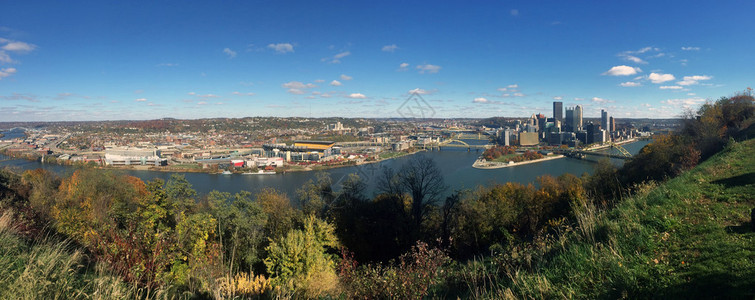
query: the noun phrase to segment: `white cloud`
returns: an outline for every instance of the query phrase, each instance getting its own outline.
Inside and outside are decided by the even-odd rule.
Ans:
[[[651,51],[660,51],[660,49],[658,48],[650,47],[648,46],[636,51],[627,51],[627,53],[636,53],[640,54],[645,53]]]
[[[698,84],[700,80],[701,81],[708,80],[712,79],[712,76],[702,75],[695,75],[693,76],[684,76],[682,81],[677,82],[677,84],[685,86]]]
[[[512,85],[508,85],[507,88],[511,89],[515,89],[518,88],[518,84],[510,84]]]
[[[597,97],[593,97],[591,100],[592,102],[599,103],[610,103],[614,102],[613,100],[605,99]]]
[[[223,48],[223,53],[224,53],[230,57],[228,58],[232,58],[236,57],[237,53],[229,48],[225,48],[224,50]]]
[[[519,92],[511,94],[515,97],[525,97],[526,95],[522,93]]]
[[[351,54],[350,51],[346,51],[334,55],[333,57],[329,58],[324,58],[320,61],[328,62],[329,63],[340,63],[342,58],[349,56]]]
[[[155,66],[160,67],[175,67],[180,65],[176,63],[175,63],[161,63]]]
[[[342,84],[342,83],[336,80],[334,80],[329,84],[332,86],[341,86]]]
[[[408,93],[410,94],[427,95],[431,94],[434,92],[419,88],[414,88],[416,89],[409,90]]]
[[[287,83],[282,84],[282,87],[287,88],[305,89],[312,88],[316,87],[317,86],[311,83],[304,83],[296,81],[292,81]]]
[[[625,76],[637,74],[638,72],[642,72],[641,68],[627,66],[625,65],[621,65],[619,66],[615,66],[610,69],[602,74],[603,75],[618,76]]]
[[[348,98],[357,99],[364,99],[368,98],[363,94],[359,93],[352,93],[347,96]]]
[[[137,102],[145,102],[148,100],[145,98],[139,98],[134,100]]]
[[[700,47],[694,47],[691,46],[687,47],[681,47],[682,50],[687,51],[699,51],[700,49]]]
[[[624,59],[635,63],[643,64],[647,64],[647,62],[638,57],[631,55],[625,54],[620,56],[624,58]]]
[[[28,52],[33,50],[37,47],[34,45],[23,42],[13,41],[15,42],[10,42],[1,48],[8,51],[23,52]]]
[[[294,52],[294,48],[292,44],[288,43],[279,43],[275,44],[270,44],[266,47],[273,50],[278,53],[284,54],[285,53]]]
[[[246,93],[242,93],[240,92],[236,91],[232,93],[233,95],[240,96],[252,96],[256,95],[255,93],[251,92]]]
[[[673,80],[675,79],[674,75],[670,74],[655,73],[651,73],[648,77],[648,78],[652,83],[656,83],[657,84]]]
[[[510,15],[513,16],[518,16],[519,14],[519,10],[517,9],[511,9],[510,11]]]
[[[660,102],[662,103],[675,106],[680,106],[686,108],[703,103],[705,100],[701,98],[697,97],[693,97],[695,98],[675,99],[670,99]]]
[[[474,98],[473,103],[488,103],[488,100],[487,99],[482,97],[477,97],[479,98]]]
[[[637,82],[627,81],[629,82],[624,82],[620,84],[620,86],[625,87],[634,87],[641,86],[641,84]]]
[[[391,45],[386,45],[382,47],[382,51],[387,52],[393,52],[399,48],[397,45],[393,44]]]
[[[202,98],[215,98],[219,97],[219,96],[212,94],[198,94],[194,92],[189,92],[188,95],[193,96],[199,97]]]
[[[558,100],[556,101],[563,100],[563,97],[561,96],[556,96],[552,98],[554,99],[552,100]]]
[[[676,90],[680,90],[684,88],[681,86],[661,86],[658,88],[663,89]]]
[[[204,101],[201,101],[196,104],[201,105],[205,105],[208,103]]]
[[[409,64],[407,63],[401,63],[399,66],[398,72],[399,71],[407,71],[409,66]]]
[[[0,51],[0,63],[12,63],[13,61],[10,57],[9,55],[2,51]]]
[[[296,81],[293,81],[280,85],[284,88],[288,89],[288,92],[292,94],[303,94],[306,92],[303,90],[316,87],[316,85],[311,83],[304,83]]]
[[[8,77],[17,72],[17,70],[16,69],[11,67],[12,68],[6,68],[0,69],[0,80],[3,78]]]
[[[354,79],[353,78],[353,77],[343,74],[339,76],[341,77],[340,78],[343,80],[347,80],[346,81]]]
[[[420,74],[429,73],[429,74],[438,73],[442,67],[437,65],[427,64],[423,64],[425,65],[418,65],[417,68],[418,69]]]

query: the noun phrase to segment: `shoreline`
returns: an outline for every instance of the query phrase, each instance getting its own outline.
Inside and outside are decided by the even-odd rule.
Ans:
[[[216,174],[222,174],[222,172],[210,172],[205,169],[190,169],[182,170],[172,169],[168,166],[164,169],[151,166],[134,165],[130,166],[108,166],[104,165],[90,166],[85,163],[63,163],[55,161],[57,162],[48,162],[52,165],[67,166],[73,167],[80,166],[100,169],[119,170],[142,171],[147,171],[167,173],[193,173]],[[413,152],[388,158],[359,162],[352,164],[346,164],[326,166],[306,167],[284,170],[275,174],[283,174],[297,172],[323,171],[332,169],[348,167],[358,167],[364,165],[375,163],[416,154],[425,151],[424,149],[419,149]],[[1,153],[10,159],[14,159],[32,161],[39,161],[39,157],[34,159]],[[243,173],[233,173],[229,175],[240,175]]]
[[[545,157],[538,159],[525,161],[513,163],[495,162],[488,162],[483,159],[478,159],[473,163],[472,167],[478,169],[497,169],[501,168],[512,167],[529,164],[552,160],[563,158],[566,157],[563,155],[553,155]]]

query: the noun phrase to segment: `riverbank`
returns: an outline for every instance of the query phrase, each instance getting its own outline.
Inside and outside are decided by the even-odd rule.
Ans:
[[[41,160],[41,155],[26,152],[10,153],[4,151],[0,151],[0,155],[4,155],[10,159],[16,159],[40,162],[47,164],[68,167],[90,167],[100,169],[135,171],[148,171],[164,173],[187,173],[210,174],[222,174],[223,170],[219,170],[216,168],[203,168],[198,163],[190,167],[186,164],[161,166],[161,167],[149,165],[109,165],[93,164],[82,161],[75,162],[58,160],[54,155],[45,155],[44,161]],[[379,156],[374,160],[352,160],[330,165],[305,165],[289,164],[284,167],[277,170],[278,174],[309,172],[314,171],[316,172],[349,167],[358,167],[364,165],[386,161],[411,155],[425,151],[424,149],[414,149],[413,152],[392,153],[396,154],[383,158]],[[235,172],[231,174],[242,174],[242,172]]]
[[[535,163],[557,159],[565,157],[564,155],[550,155],[545,157],[538,159],[519,162],[512,163],[506,162],[489,162],[483,159],[478,159],[473,163],[472,167],[479,169],[496,169],[523,165]]]

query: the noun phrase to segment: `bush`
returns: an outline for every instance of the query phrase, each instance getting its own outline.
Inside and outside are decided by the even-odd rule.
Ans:
[[[449,263],[450,259],[445,252],[437,248],[431,247],[427,244],[418,241],[411,251],[400,256],[397,265],[385,266],[380,264],[372,265],[358,266],[351,255],[347,252],[342,252],[343,257],[340,266],[340,275],[344,283],[346,296],[350,298],[369,299],[421,299],[427,296],[433,286],[443,282],[444,266]]]

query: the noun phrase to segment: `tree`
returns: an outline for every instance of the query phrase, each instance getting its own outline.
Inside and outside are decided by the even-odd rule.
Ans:
[[[267,217],[267,222],[265,228],[266,236],[272,239],[275,239],[286,235],[301,219],[300,215],[301,211],[294,209],[291,205],[289,198],[283,193],[271,188],[264,188],[255,195],[256,201],[260,206],[262,210]]]
[[[411,215],[415,223],[416,228],[419,229],[426,214],[429,206],[436,203],[441,195],[447,189],[442,174],[433,159],[423,155],[416,155],[406,163],[401,169],[399,176],[399,183],[404,192],[408,193],[412,196],[411,211]]]
[[[172,213],[176,219],[177,224],[185,214],[193,212],[195,205],[196,192],[188,181],[183,175],[173,174],[165,185],[165,192],[171,205]]]
[[[303,229],[296,229],[292,230],[282,237],[273,240],[267,248],[268,255],[264,262],[274,284],[283,287],[289,291],[296,293],[299,297],[314,298],[322,296],[335,290],[338,280],[335,270],[335,257],[334,252],[340,244],[334,233],[335,227],[311,215],[304,219]]]
[[[243,270],[258,269],[257,266],[262,260],[265,241],[265,230],[268,218],[259,203],[253,200],[251,193],[244,191],[239,192],[231,197],[230,193],[213,191],[208,194],[207,200],[209,212],[217,219],[217,225],[219,232],[219,238],[224,250],[224,259],[233,270]]]
[[[53,173],[44,169],[38,169],[34,170],[28,170],[23,173],[21,177],[23,183],[31,188],[28,197],[29,201],[29,205],[34,212],[41,218],[43,222],[49,221],[51,217],[51,209],[55,203],[55,196],[57,192],[57,189],[60,184],[61,180]]]
[[[317,182],[309,180],[300,188],[296,192],[297,199],[302,210],[305,215],[314,214],[319,217],[323,218],[334,198],[334,194],[331,187],[332,181],[327,173],[322,172],[317,174]]]

